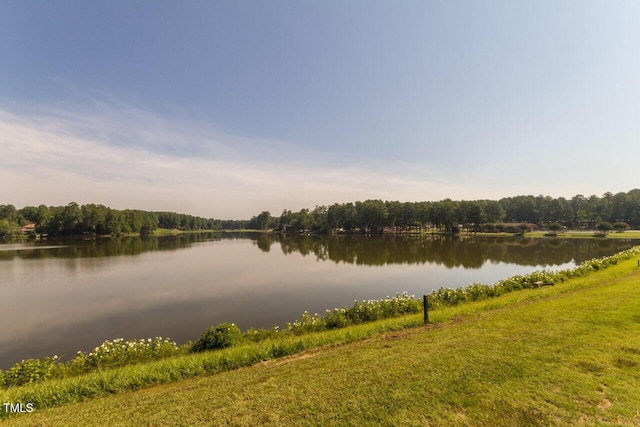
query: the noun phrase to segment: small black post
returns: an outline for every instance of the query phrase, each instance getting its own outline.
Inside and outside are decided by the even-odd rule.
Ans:
[[[424,323],[425,325],[429,323],[428,314],[428,296],[426,295],[423,296],[424,314]]]

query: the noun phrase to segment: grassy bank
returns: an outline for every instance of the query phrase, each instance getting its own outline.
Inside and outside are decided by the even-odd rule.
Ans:
[[[89,375],[0,391],[2,402],[34,402],[35,412],[4,420],[8,425],[151,425],[302,425],[640,425],[640,316],[640,275],[637,256],[587,276],[570,279],[561,284],[505,294],[497,298],[440,308],[429,314],[434,325],[421,328],[422,314],[276,340],[93,373]],[[83,402],[64,404],[67,389],[75,389]],[[36,400],[45,394],[61,407],[47,409]],[[243,360],[248,367],[229,372],[229,365]],[[297,354],[293,356],[255,364],[274,355]],[[170,383],[136,391],[144,384]]]
[[[156,236],[166,236],[184,234],[194,234],[203,233],[220,232],[220,230],[186,230],[172,229],[158,228],[152,233]]]
[[[609,232],[604,235],[596,231],[572,231],[560,232],[555,236],[549,235],[549,231],[542,231],[528,232],[524,235],[529,238],[582,238],[614,239],[640,239],[640,230],[628,230],[623,232]]]

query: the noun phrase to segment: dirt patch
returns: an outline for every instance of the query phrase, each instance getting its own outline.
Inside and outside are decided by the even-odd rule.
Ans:
[[[266,361],[261,363],[264,367],[272,367],[284,365],[293,362],[310,358],[316,355],[319,352],[311,350],[306,352],[285,357]]]
[[[613,406],[612,402],[609,399],[605,398],[597,405],[599,409],[604,410],[608,409]]]

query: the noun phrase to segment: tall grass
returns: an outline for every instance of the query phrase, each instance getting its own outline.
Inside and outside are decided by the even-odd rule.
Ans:
[[[91,352],[78,351],[75,358],[66,363],[61,363],[57,355],[52,357],[47,357],[43,359],[27,359],[16,364],[5,372],[0,371],[0,385],[6,388],[45,381],[49,379],[71,377],[84,374],[89,372],[139,363],[143,363],[187,353],[186,349],[180,347],[174,342],[166,338],[158,337],[146,339],[124,341],[121,337],[112,341],[107,340],[99,346],[94,348]]]
[[[630,259],[640,254],[640,245],[610,256],[588,260],[573,268],[556,271],[536,271],[527,275],[517,275],[500,281],[493,285],[474,283],[462,288],[441,288],[428,295],[429,307],[434,309],[439,307],[456,305],[461,303],[481,300],[500,296],[513,291],[536,288],[545,285],[552,285],[565,282],[570,279],[578,277],[584,277],[592,273],[617,264],[622,261]]]

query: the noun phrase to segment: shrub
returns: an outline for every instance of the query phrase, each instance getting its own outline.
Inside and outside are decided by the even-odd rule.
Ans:
[[[31,383],[43,381],[56,375],[58,356],[54,356],[41,359],[28,359],[16,364],[6,371],[2,376],[2,384],[7,387],[12,386],[18,386]]]
[[[292,323],[287,323],[286,327],[286,331],[296,334],[301,334],[314,331],[319,331],[327,329],[332,329],[398,316],[403,314],[420,312],[421,308],[420,301],[415,300],[414,296],[405,292],[392,298],[388,297],[381,300],[365,300],[361,302],[356,300],[352,307],[336,308],[333,311],[327,310],[324,316],[316,314],[312,317],[306,310],[300,319]]]
[[[341,309],[335,308],[333,312],[329,310],[326,311],[325,318],[326,325],[328,329],[333,329],[345,327],[347,324],[348,320],[346,316],[346,309],[344,308]]]
[[[71,374],[77,374],[100,368],[116,367],[155,360],[175,355],[181,352],[177,344],[167,338],[157,337],[145,339],[133,340],[124,341],[121,337],[112,341],[107,340],[90,352],[86,353],[79,351],[74,359],[66,365]]]
[[[157,337],[145,339],[125,341],[121,338],[111,341],[107,340],[88,353],[78,351],[76,357],[65,363],[59,363],[58,356],[48,357],[41,359],[28,359],[16,364],[5,372],[0,371],[0,387],[16,386],[43,381],[55,377],[68,377],[81,374],[99,369],[117,367],[156,360],[184,353],[186,349],[178,347],[176,343],[165,338]]]
[[[612,227],[613,227],[613,229],[620,233],[624,231],[629,228],[629,225],[627,223],[623,222],[615,222]]]
[[[243,335],[244,338],[252,342],[259,342],[268,339],[277,337],[279,332],[279,326],[275,325],[270,330],[264,329],[259,329],[251,328],[246,331]]]
[[[302,334],[315,331],[320,331],[326,329],[326,323],[324,318],[316,313],[312,317],[306,310],[302,315],[300,319],[293,322],[293,324],[287,322],[287,331],[296,333],[297,334]]]
[[[561,224],[556,222],[553,222],[547,225],[547,229],[551,232],[551,234],[555,235],[563,228]]]
[[[235,345],[242,340],[242,331],[233,323],[223,323],[214,327],[213,326],[203,333],[198,341],[192,346],[191,351],[194,352],[200,352],[206,350],[227,348]]]
[[[602,233],[604,235],[613,228],[612,224],[608,222],[601,222],[597,224],[596,229]]]

